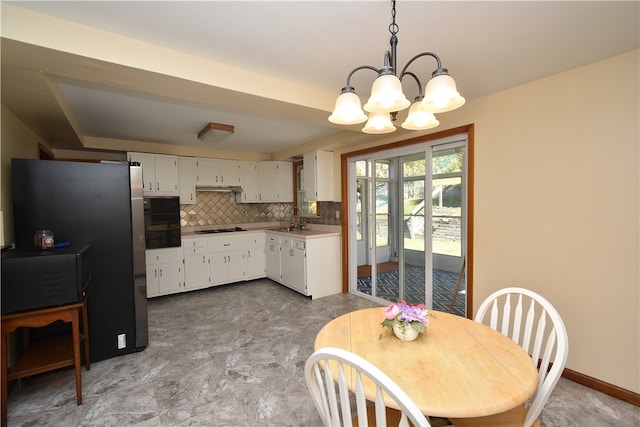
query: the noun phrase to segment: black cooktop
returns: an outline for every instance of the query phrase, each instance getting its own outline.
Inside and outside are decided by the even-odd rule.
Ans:
[[[208,234],[225,233],[234,232],[247,231],[244,229],[239,227],[235,227],[233,228],[214,229],[206,230],[201,230],[195,231],[195,233],[200,234]]]

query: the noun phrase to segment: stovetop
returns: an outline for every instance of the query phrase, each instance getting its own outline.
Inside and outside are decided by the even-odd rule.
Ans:
[[[235,227],[233,228],[214,229],[206,230],[201,230],[195,231],[195,233],[200,234],[212,234],[223,233],[236,232],[247,231],[244,229],[239,227]]]

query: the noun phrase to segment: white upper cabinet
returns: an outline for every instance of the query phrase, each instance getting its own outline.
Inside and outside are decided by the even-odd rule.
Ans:
[[[130,152],[127,159],[131,162],[138,162],[142,165],[143,181],[144,195],[163,195],[174,196],[178,195],[178,175],[177,156],[142,153],[134,153]]]
[[[222,160],[216,159],[198,158],[196,161],[197,171],[197,175],[196,186],[215,186],[220,185],[218,182],[220,178],[221,172],[221,164]]]
[[[197,186],[236,186],[240,185],[240,165],[238,161],[232,160],[213,159],[203,158],[197,158]]]
[[[226,186],[240,186],[240,165],[239,161],[231,160],[221,160],[220,171],[220,181],[219,185]]]
[[[333,153],[324,151],[314,151],[312,152],[304,153],[303,157],[304,197],[305,201],[334,201],[333,188]]]
[[[255,202],[259,201],[257,162],[253,161],[240,161],[240,184],[242,191],[237,198],[237,202]]]
[[[196,182],[197,176],[196,159],[187,157],[178,157],[178,184],[180,200],[180,204],[196,204]]]
[[[293,202],[293,167],[291,162],[283,161],[266,161],[262,162],[258,162],[258,186],[260,202]]]

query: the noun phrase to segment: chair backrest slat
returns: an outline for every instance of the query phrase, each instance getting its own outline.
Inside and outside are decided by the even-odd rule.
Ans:
[[[543,310],[539,318],[538,324],[536,328],[536,332],[533,350],[531,354],[533,360],[536,365],[540,358],[542,352],[543,340],[545,336],[546,318],[546,312]]]
[[[525,330],[523,335],[523,339],[521,345],[525,350],[529,354],[531,354],[530,342],[532,334],[535,317],[535,301],[532,299],[530,302],[525,323]]]
[[[510,298],[506,298],[504,304],[503,308],[502,327],[501,331],[504,335],[509,336],[509,329],[511,318],[511,303]]]
[[[343,423],[344,427],[351,427],[351,407],[347,392],[348,388],[347,378],[346,377],[343,366],[339,364],[339,382],[338,387],[340,398],[340,406],[342,411]]]
[[[522,317],[523,308],[522,305],[522,295],[519,295],[514,315],[513,331],[511,336],[514,341],[519,343],[521,342],[520,337],[520,332]]]

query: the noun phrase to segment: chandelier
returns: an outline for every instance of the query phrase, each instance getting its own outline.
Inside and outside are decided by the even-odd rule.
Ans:
[[[433,128],[439,125],[439,121],[435,118],[434,114],[453,110],[463,105],[466,101],[457,91],[455,81],[449,74],[447,69],[443,68],[439,56],[431,52],[423,52],[410,59],[398,75],[396,65],[397,58],[396,53],[398,41],[397,35],[399,28],[395,21],[396,11],[395,0],[392,0],[392,22],[389,26],[391,50],[384,53],[384,66],[380,69],[367,65],[356,67],[347,76],[346,83],[336,101],[335,107],[328,120],[334,124],[351,125],[367,122],[362,131],[371,134],[383,134],[393,132],[397,129],[393,124],[399,111],[409,108],[408,116],[401,126],[410,130],[420,130]],[[370,98],[363,108],[369,115],[365,114],[360,100],[350,82],[352,75],[363,68],[375,71],[378,75],[372,86]],[[433,57],[437,62],[437,66],[426,86],[423,94],[422,85],[418,77],[407,69],[415,60],[424,56]],[[402,78],[409,75],[417,82],[419,93],[412,104],[402,92]]]

